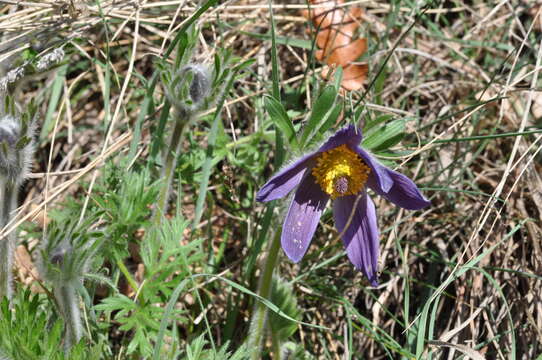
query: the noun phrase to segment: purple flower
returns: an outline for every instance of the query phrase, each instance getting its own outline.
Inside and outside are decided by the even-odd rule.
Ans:
[[[342,234],[342,239],[348,256],[353,265],[365,274],[373,286],[377,285],[377,264],[379,253],[379,235],[375,207],[366,190],[367,186],[375,192],[400,207],[411,210],[421,209],[431,204],[408,177],[382,165],[370,153],[358,146],[362,138],[361,132],[353,124],[343,128],[333,135],[316,151],[302,157],[273,176],[257,193],[257,201],[266,202],[284,197],[297,186],[297,188],[284,222],[281,238],[282,248],[292,261],[299,262],[308,249],[322,213],[329,199],[333,200],[333,216],[337,230]],[[355,204],[359,194],[360,200]]]

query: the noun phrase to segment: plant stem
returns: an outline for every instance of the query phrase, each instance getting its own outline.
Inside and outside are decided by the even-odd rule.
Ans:
[[[120,258],[116,258],[116,264],[119,269],[126,279],[131,288],[133,289],[135,293],[138,293],[139,287],[137,283],[131,275],[129,271],[126,267],[122,260]]]
[[[265,326],[267,314],[267,308],[263,302],[258,301],[255,306],[251,321],[249,332],[249,348],[252,353],[251,359],[254,360],[261,359],[262,354],[261,351],[263,336],[265,332]],[[272,276],[278,260],[278,254],[280,247],[280,239],[281,231],[277,231],[269,247],[266,261],[264,266],[263,273],[260,279],[258,294],[265,299],[269,299],[272,287]]]
[[[16,231],[12,231],[2,239],[0,239],[0,300],[5,296],[10,300],[11,300],[13,293],[12,285],[13,277],[12,268],[14,256],[14,252],[16,237]],[[2,204],[0,208],[0,231],[5,230],[6,225],[10,222],[13,212],[16,208],[17,204],[17,185],[11,181],[3,179],[0,184],[0,200]]]
[[[191,120],[192,114],[186,111],[174,106],[174,112],[175,124],[168,148],[166,150],[164,165],[162,169],[161,178],[163,182],[159,195],[157,205],[153,217],[153,223],[159,225],[161,222],[162,218],[167,212],[168,201],[172,183],[174,171],[176,167],[185,127]]]
[[[281,360],[282,356],[281,347],[281,342],[279,338],[276,334],[271,331],[273,358],[273,360]]]
[[[64,348],[66,353],[68,353],[72,346],[78,343],[82,336],[83,330],[79,305],[79,299],[74,285],[69,282],[68,283],[56,284],[54,290],[55,297],[65,322],[65,337]]]

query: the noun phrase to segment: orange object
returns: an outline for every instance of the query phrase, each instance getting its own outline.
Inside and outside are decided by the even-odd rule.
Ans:
[[[335,68],[340,65],[343,69],[343,79],[341,85],[346,91],[359,90],[367,77],[368,69],[368,65],[364,64],[353,64],[367,49],[367,40],[363,38],[354,39],[354,35],[359,26],[359,19],[362,13],[361,8],[353,8],[348,11],[341,7],[336,6],[345,2],[342,0],[329,1],[315,0],[309,0],[312,5],[319,5],[316,8],[302,11],[302,15],[313,22],[316,29],[316,44],[318,48],[315,55],[318,60],[324,62],[331,68]],[[328,68],[322,72],[322,77],[327,78],[330,72]]]

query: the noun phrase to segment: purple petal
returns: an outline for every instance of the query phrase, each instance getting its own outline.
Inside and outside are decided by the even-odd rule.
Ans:
[[[284,197],[295,187],[300,183],[306,170],[310,166],[310,161],[314,155],[314,153],[304,156],[290,165],[286,167],[277,173],[264,185],[260,189],[257,194],[256,199],[259,202],[266,202]]]
[[[389,173],[387,168],[381,164],[368,152],[357,146],[352,148],[362,159],[369,167],[371,170],[370,175],[369,173],[368,183],[373,190],[375,188],[379,190],[379,193],[387,193],[391,188],[393,184],[393,180]]]
[[[296,192],[288,211],[282,230],[281,240],[282,248],[290,259],[294,262],[299,262],[306,252],[308,248],[322,213],[327,203],[329,196],[320,189],[319,185],[316,184],[312,175],[308,175],[302,181]]]
[[[377,286],[377,274],[379,251],[379,234],[374,203],[368,196],[366,192],[363,192],[354,213],[350,224],[342,236],[343,242],[350,260],[355,267],[363,272],[373,286]],[[334,202],[333,212],[336,228],[342,234],[352,212],[357,195],[351,195],[337,198]]]
[[[400,173],[390,169],[385,169],[393,180],[393,185],[390,190],[386,193],[379,191],[378,188],[374,188],[370,182],[368,182],[368,186],[372,188],[376,192],[387,199],[389,201],[400,207],[410,210],[417,210],[428,206],[432,203],[423,196],[418,188],[413,181],[406,176]]]
[[[356,126],[352,125],[348,125],[337,131],[334,135],[333,135],[319,148],[318,153],[330,150],[339,146],[345,144],[352,148],[357,147],[361,141],[362,137],[362,133]]]

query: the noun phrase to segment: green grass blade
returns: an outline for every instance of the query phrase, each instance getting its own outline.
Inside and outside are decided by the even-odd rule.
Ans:
[[[49,102],[40,135],[40,139],[44,142],[47,137],[53,130],[55,122],[54,115],[58,105],[63,88],[63,85],[66,78],[66,73],[68,68],[67,64],[60,67],[51,88],[51,94],[49,100]]]
[[[188,283],[189,279],[185,279],[177,286],[171,295],[163,314],[162,319],[160,323],[160,327],[155,343],[153,355],[153,360],[160,360],[160,352],[162,345],[164,335],[171,316],[173,312],[174,308],[181,293],[184,289]]]

